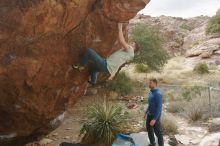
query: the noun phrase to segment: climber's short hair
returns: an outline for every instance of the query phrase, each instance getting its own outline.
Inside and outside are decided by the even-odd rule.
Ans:
[[[157,85],[158,84],[158,80],[155,78],[150,78],[149,81],[151,81],[155,83]]]
[[[135,48],[134,52],[136,53],[139,52],[140,47],[139,46],[137,42],[135,41],[134,40]]]

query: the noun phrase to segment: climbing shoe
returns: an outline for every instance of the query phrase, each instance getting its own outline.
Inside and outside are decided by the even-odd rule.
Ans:
[[[93,87],[95,86],[95,83],[93,83],[90,81],[87,82]]]
[[[78,65],[72,65],[72,68],[79,71],[80,73],[83,69],[82,68],[82,66]]]

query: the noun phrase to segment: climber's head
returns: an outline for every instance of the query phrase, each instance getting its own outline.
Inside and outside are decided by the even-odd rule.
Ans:
[[[140,49],[138,43],[134,41],[130,43],[130,47],[131,45],[134,49],[134,51],[136,54],[139,50]]]

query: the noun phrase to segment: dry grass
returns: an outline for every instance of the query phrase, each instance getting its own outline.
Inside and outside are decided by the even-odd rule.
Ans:
[[[167,114],[165,116],[164,114],[161,120],[163,133],[166,135],[173,135],[178,133],[178,128],[173,117]]]
[[[220,91],[218,91],[212,90],[211,95],[212,95],[211,102],[212,115],[214,118],[219,117],[220,117]]]
[[[210,73],[201,75],[194,72],[193,70],[193,66],[189,66],[185,64],[186,59],[183,57],[175,57],[171,59],[170,59],[166,65],[165,65],[163,70],[160,73],[156,72],[152,72],[148,74],[147,75],[148,78],[156,77],[162,84],[187,84],[191,85],[196,84],[206,84],[211,82],[215,82],[220,80],[220,71],[216,70],[210,70]]]
[[[161,83],[167,84],[171,84],[179,82],[181,82],[183,78],[184,79],[186,78],[184,74],[184,73],[191,72],[192,72],[192,68],[184,65],[185,59],[186,58],[181,57],[177,57],[170,59],[164,68],[160,73],[156,72],[153,72],[149,74],[148,75],[149,79],[150,77],[154,77],[157,78],[160,82]]]
[[[187,103],[185,107],[184,108],[185,115],[187,119],[191,122],[195,122],[201,120],[207,120],[210,115],[210,111],[208,102],[208,98],[194,98],[196,99],[192,99],[192,101],[188,102]]]
[[[191,85],[198,84],[206,84],[212,82],[220,81],[220,71],[216,70],[210,70],[210,73],[208,74],[201,75],[194,72],[193,70],[193,66],[190,66],[185,64],[186,58],[182,57],[173,57],[175,58],[171,58],[161,71],[162,72],[155,72],[155,71],[148,73],[140,73],[136,72],[135,64],[131,64],[127,66],[124,68],[123,69],[130,78],[135,81],[141,81],[145,82],[147,79],[152,78],[157,78],[161,84],[187,84]]]
[[[167,111],[171,113],[180,113],[184,111],[184,107],[186,103],[187,102],[180,101],[177,101],[169,103],[167,107]]]

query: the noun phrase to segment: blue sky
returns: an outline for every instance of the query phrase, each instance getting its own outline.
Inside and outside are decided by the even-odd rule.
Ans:
[[[163,15],[181,17],[185,17],[183,18],[198,16],[202,15],[206,15],[210,16],[215,15],[215,14],[219,7],[220,9],[220,0],[151,0],[151,1],[140,13],[153,16],[158,16]]]

